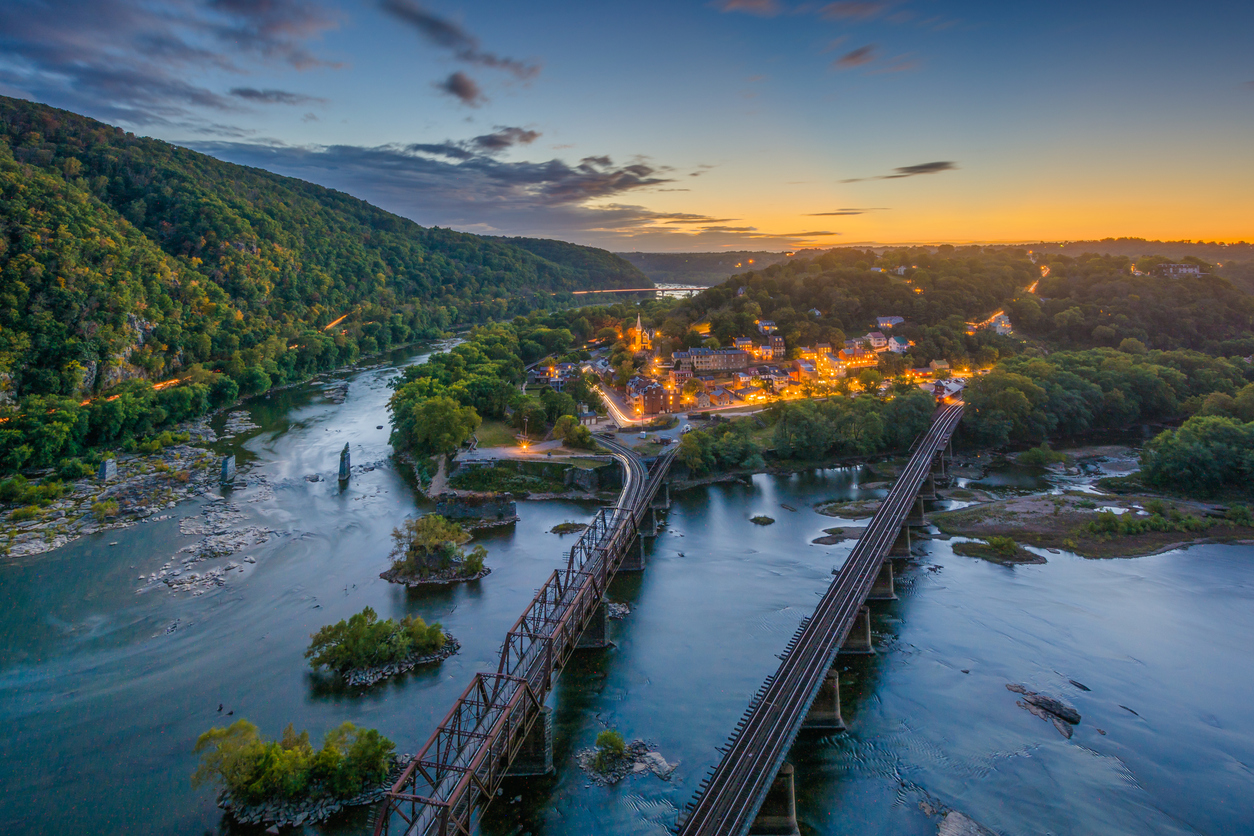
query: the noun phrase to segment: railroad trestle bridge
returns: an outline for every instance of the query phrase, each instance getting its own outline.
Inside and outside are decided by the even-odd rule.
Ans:
[[[386,796],[375,825],[375,835],[398,833],[407,836],[470,836],[474,820],[482,813],[506,775],[537,775],[552,770],[552,722],[544,701],[574,650],[607,644],[605,593],[616,572],[644,569],[645,559],[644,538],[656,534],[655,502],[660,491],[664,507],[670,504],[665,480],[677,448],[666,450],[648,466],[631,450],[611,440],[600,440],[624,466],[624,485],[617,506],[600,510],[569,552],[565,568],[554,571],[506,635],[496,672],[478,672],[421,750]]]
[[[473,825],[507,775],[542,775],[552,770],[552,724],[545,701],[561,671],[577,648],[606,646],[605,593],[616,572],[644,569],[643,538],[656,533],[655,501],[660,490],[669,506],[665,479],[677,449],[668,449],[648,467],[632,451],[616,442],[601,440],[625,467],[624,487],[616,507],[601,509],[570,551],[565,568],[554,571],[507,634],[496,671],[477,673],[451,710],[384,799],[374,833],[413,836],[471,836]],[[758,691],[678,825],[679,836],[756,836],[760,834],[798,834],[791,768],[784,760],[804,727],[829,732],[845,728],[840,713],[839,678],[833,667],[838,653],[873,653],[867,601],[894,599],[892,557],[910,555],[910,526],[923,523],[923,499],[935,499],[936,476],[945,476],[947,451],[963,411],[962,402],[941,404],[928,428],[914,443],[908,463],[832,581],[812,616],[803,621],[782,655],[779,668]]]

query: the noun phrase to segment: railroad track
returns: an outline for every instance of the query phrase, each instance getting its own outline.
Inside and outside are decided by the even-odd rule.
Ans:
[[[756,694],[723,751],[723,758],[705,780],[678,829],[679,836],[744,836],[750,828],[840,648],[845,641],[862,606],[935,457],[949,441],[961,417],[962,402],[941,406],[927,432],[917,442],[910,460],[811,617],[802,623],[786,650],[779,667]]]

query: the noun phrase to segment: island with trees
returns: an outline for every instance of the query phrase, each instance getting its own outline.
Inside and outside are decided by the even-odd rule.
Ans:
[[[374,803],[390,788],[409,758],[394,756],[395,744],[373,729],[363,729],[348,721],[326,733],[321,748],[313,749],[308,731],[296,732],[290,723],[278,740],[263,738],[254,724],[242,718],[226,727],[215,727],[199,736],[194,749],[201,761],[191,781],[197,786],[208,784],[220,787],[218,805],[243,824],[295,827],[324,821],[347,807]]]
[[[491,570],[483,564],[487,553],[483,546],[477,546],[469,552],[462,548],[472,537],[460,524],[437,514],[429,514],[419,518],[407,520],[393,531],[394,546],[390,556],[393,560],[391,567],[379,576],[386,580],[410,586],[429,586],[474,581],[486,576]]]
[[[407,616],[399,621],[392,619],[380,621],[372,608],[367,607],[345,620],[325,626],[311,636],[311,643],[305,654],[314,670],[325,670],[340,676],[350,686],[365,687],[423,665],[437,663],[456,653],[460,647],[459,642],[445,632],[439,622],[428,625],[418,616]]]

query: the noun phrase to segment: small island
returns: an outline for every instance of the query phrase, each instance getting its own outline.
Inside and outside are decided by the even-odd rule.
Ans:
[[[362,729],[347,721],[327,733],[320,749],[313,749],[307,730],[297,734],[289,723],[279,741],[263,738],[254,724],[241,718],[228,727],[214,727],[199,737],[194,750],[202,759],[192,778],[193,787],[211,783],[222,787],[217,804],[242,824],[297,826],[324,821],[344,808],[376,802],[392,786],[409,759],[394,756],[394,744],[374,729]]]
[[[593,782],[601,786],[610,786],[628,776],[650,772],[664,780],[669,780],[678,764],[669,764],[660,752],[650,750],[643,740],[635,740],[628,744],[620,733],[612,728],[599,732],[595,742],[595,748],[585,749],[577,754],[576,759],[579,765],[590,777]]]
[[[468,554],[460,547],[471,539],[471,535],[459,524],[436,514],[430,514],[415,520],[407,520],[402,527],[393,530],[394,547],[390,555],[393,560],[392,567],[379,575],[386,580],[411,586],[439,585],[477,580],[489,574],[491,570],[483,565],[487,549],[478,545]]]
[[[775,522],[774,518],[764,515],[757,515],[750,518],[750,521],[755,524],[761,526],[771,525]]]
[[[311,643],[305,654],[314,669],[331,671],[341,676],[351,686],[370,686],[388,677],[407,672],[420,665],[437,663],[456,653],[461,645],[444,631],[439,623],[428,625],[419,617],[407,616],[399,622],[393,619],[379,621],[374,609],[367,607],[349,618],[324,627],[311,637]]]

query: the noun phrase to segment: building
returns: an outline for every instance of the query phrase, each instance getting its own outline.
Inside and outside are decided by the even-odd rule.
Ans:
[[[691,370],[696,373],[703,373],[713,371],[726,371],[744,368],[749,365],[750,356],[748,352],[738,349],[716,349],[694,348],[689,350],[673,353],[673,360],[682,368]]]
[[[897,325],[904,323],[904,318],[897,316],[889,316],[887,317],[877,317],[877,327],[880,329],[891,329]]]
[[[878,358],[875,352],[868,350],[862,346],[855,343],[854,347],[841,350],[838,354],[838,361],[847,368],[864,368],[878,365]]]
[[[755,348],[753,340],[748,337],[737,337],[733,339],[733,347],[737,349],[752,352]]]
[[[769,343],[775,359],[781,359],[785,357],[786,353],[786,348],[784,338],[779,336],[770,336]]]
[[[949,371],[950,367],[947,361],[943,360],[934,360],[929,363],[929,370],[934,374],[939,371]]]
[[[757,323],[759,332],[765,335],[769,335],[774,333],[778,330],[776,324],[770,320],[761,320]]]
[[[694,374],[691,368],[681,368],[677,366],[669,370],[668,377],[669,381],[672,386],[677,389],[681,389],[686,382],[692,378]]]
[[[881,352],[887,349],[888,345],[888,339],[881,331],[871,331],[864,338],[865,342],[869,343],[872,349],[877,352]]]
[[[740,398],[731,391],[723,387],[719,387],[709,393],[710,406],[719,407],[730,406],[734,403],[740,401]]]
[[[799,383],[816,379],[819,375],[815,363],[809,360],[803,359],[793,360],[791,376],[794,381]]]
[[[888,341],[887,350],[894,353],[903,354],[907,351],[910,346],[909,341],[897,336],[893,336]]]
[[[1170,277],[1191,276],[1196,276],[1202,273],[1201,267],[1195,264],[1181,263],[1173,263],[1171,264],[1162,264],[1155,268],[1159,274]]]

